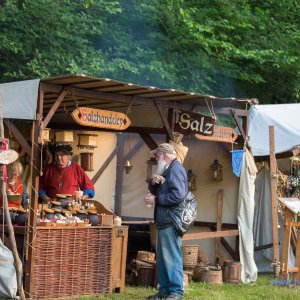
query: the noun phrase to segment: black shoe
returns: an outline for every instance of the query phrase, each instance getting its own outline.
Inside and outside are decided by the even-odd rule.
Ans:
[[[184,298],[182,297],[184,296],[175,294],[171,294],[165,299],[168,300],[180,300]]]
[[[156,294],[148,296],[147,299],[158,299],[156,300],[161,299],[165,299],[169,296],[167,295],[165,295],[160,293],[156,293]]]

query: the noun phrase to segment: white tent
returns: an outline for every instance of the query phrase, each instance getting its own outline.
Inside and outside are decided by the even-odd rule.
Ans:
[[[255,105],[251,107],[249,115],[249,132],[251,149],[254,156],[262,156],[269,155],[269,126],[274,126],[275,138],[275,152],[279,153],[287,151],[300,144],[300,104],[278,104],[276,105]]]

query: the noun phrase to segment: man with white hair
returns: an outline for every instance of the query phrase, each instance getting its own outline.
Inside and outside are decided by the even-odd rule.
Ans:
[[[156,174],[152,175],[152,180],[148,186],[150,193],[145,198],[146,204],[155,204],[154,217],[155,222],[158,232],[157,237],[156,262],[158,274],[159,293],[149,296],[148,299],[161,299],[178,300],[183,298],[183,267],[181,245],[182,241],[182,237],[176,234],[175,230],[168,212],[168,208],[178,205],[184,200],[188,192],[188,181],[186,172],[181,163],[176,158],[176,152],[172,145],[165,143],[161,143],[152,153],[156,159],[158,164]]]

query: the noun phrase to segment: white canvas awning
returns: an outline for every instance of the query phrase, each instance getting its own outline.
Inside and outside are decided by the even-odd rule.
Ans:
[[[1,84],[2,89],[3,113],[3,118],[14,119],[19,119],[32,120],[36,119],[36,113],[38,93],[39,84],[40,80],[35,78],[34,80],[30,80],[7,83]]]
[[[265,156],[270,154],[269,146],[269,126],[274,126],[275,142],[275,153],[281,153],[287,151],[300,144],[300,104],[277,104],[275,105],[256,105],[251,107],[249,115],[249,132],[251,149],[254,156]]]

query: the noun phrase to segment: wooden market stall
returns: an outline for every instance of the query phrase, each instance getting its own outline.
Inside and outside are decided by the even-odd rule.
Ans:
[[[82,75],[68,75],[40,80],[37,92],[36,116],[33,121],[31,143],[26,139],[12,118],[6,118],[5,122],[30,158],[30,180],[31,194],[26,249],[25,289],[28,296],[40,298],[109,293],[115,290],[124,291],[127,238],[127,227],[99,226],[84,228],[42,228],[36,225],[36,213],[38,209],[38,180],[42,170],[43,131],[49,128],[54,131],[66,130],[96,132],[124,132],[138,135],[141,141],[151,150],[158,145],[152,135],[164,136],[166,140],[173,140],[173,133],[178,130],[177,111],[188,114],[188,119],[193,120],[195,113],[203,118],[212,114],[220,114],[232,116],[244,142],[247,136],[247,108],[249,103],[256,102],[256,99],[219,98],[174,90],[164,90],[153,87],[146,87],[104,78],[95,78]],[[126,140],[124,134],[118,134],[116,147],[112,149],[103,162],[95,171],[92,180],[94,185],[115,158],[116,168],[114,207],[115,214],[122,216],[123,193],[122,186],[124,170],[124,162],[131,159],[141,146],[140,141],[125,154]],[[217,238],[217,249],[220,249],[220,242],[234,258],[238,258],[238,248],[234,249],[226,242],[225,237],[238,235],[237,225],[222,223],[222,190],[218,190],[218,217],[216,222],[195,222],[200,227],[207,227],[210,231],[189,233],[185,235],[185,240]],[[77,123],[70,113],[78,110],[79,119],[84,115],[82,108],[120,113],[125,115],[124,119],[128,119],[126,128],[114,128],[110,126],[95,126],[91,118],[87,124]],[[219,135],[211,133],[207,138],[208,142],[219,142],[224,149],[229,152],[222,139],[226,135],[232,145],[233,131],[227,133],[220,128]],[[189,132],[188,135],[198,134],[202,136],[205,129],[199,125],[203,121],[198,121],[196,130]],[[93,162],[89,156],[86,160],[90,170]],[[127,222],[139,220],[141,218],[129,218]],[[55,288],[51,289],[48,282]],[[63,274],[63,269],[68,272]]]

